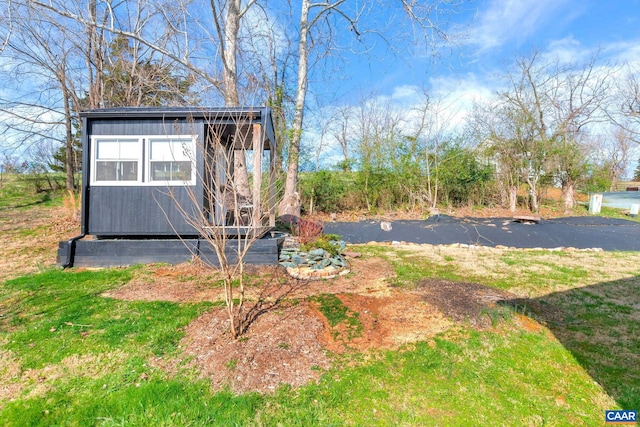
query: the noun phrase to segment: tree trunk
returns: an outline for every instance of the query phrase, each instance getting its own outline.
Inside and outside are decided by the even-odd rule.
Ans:
[[[535,188],[530,189],[530,208],[531,212],[537,213],[539,210],[539,206],[538,201],[537,192]]]
[[[530,208],[531,212],[537,213],[539,210],[538,200],[537,193],[537,180],[535,180],[527,179],[527,183],[529,187],[529,200]]]
[[[517,186],[513,185],[508,188],[508,193],[509,209],[511,212],[515,212],[517,207]]]
[[[224,96],[225,106],[230,107],[238,107],[240,103],[238,88],[237,62],[238,36],[241,16],[239,0],[230,0],[228,4],[224,28],[223,74],[224,86]],[[247,197],[251,196],[251,191],[246,161],[245,150],[235,150],[233,158],[234,166],[233,178],[235,186],[240,196]]]
[[[285,183],[285,189],[282,201],[278,204],[278,213],[280,216],[287,215],[291,215],[296,217],[300,217],[300,198],[297,190],[298,172],[298,147],[293,145],[290,146],[289,157],[289,161]],[[296,151],[295,154],[291,152]]]
[[[235,107],[239,106],[238,82],[237,71],[237,62],[238,36],[240,21],[240,7],[239,0],[232,0],[228,2],[224,28],[223,72],[224,88],[224,99],[226,107]]]
[[[562,186],[562,193],[564,204],[565,211],[568,211],[574,208],[576,203],[575,200],[575,185],[571,182],[565,182]]]
[[[76,191],[75,180],[75,175],[74,148],[71,116],[72,112],[70,106],[71,101],[68,89],[63,84],[63,97],[65,117],[65,127],[66,131],[65,140],[65,162],[66,184],[66,189],[69,191]]]
[[[87,107],[93,109],[103,106],[104,100],[104,68],[103,45],[103,38],[99,33],[96,25],[97,19],[96,0],[90,0],[89,5],[89,17],[90,23],[87,28],[88,34],[88,46],[85,61],[86,59],[88,82],[88,103]]]
[[[305,101],[307,88],[308,58],[308,42],[309,26],[308,22],[309,10],[309,0],[302,0],[302,5],[300,21],[300,37],[298,49],[298,75],[295,108],[292,130],[292,135],[289,150],[287,174],[283,199],[278,207],[279,215],[287,215],[300,216],[300,199],[297,188],[298,182],[298,173],[300,146],[303,122]]]

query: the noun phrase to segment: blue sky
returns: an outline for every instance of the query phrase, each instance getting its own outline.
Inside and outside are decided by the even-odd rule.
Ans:
[[[360,92],[373,91],[380,94],[391,95],[396,88],[409,85],[418,87],[425,86],[433,91],[441,88],[444,81],[449,85],[466,87],[491,88],[497,74],[504,73],[507,64],[513,61],[516,56],[525,55],[535,50],[552,57],[557,56],[562,60],[579,62],[587,59],[600,49],[600,59],[611,63],[640,60],[640,0],[481,0],[463,5],[463,11],[451,17],[452,28],[460,29],[462,36],[454,45],[442,47],[436,63],[432,57],[418,54],[398,56],[390,54],[352,56],[348,58],[348,66],[345,70],[344,92]]]
[[[396,54],[389,51],[381,40],[369,39],[371,51],[367,54],[349,54],[349,47],[362,50],[362,46],[351,44],[345,39],[340,41],[345,48],[336,53],[343,59],[340,71],[333,73],[328,80],[324,69],[321,75],[314,75],[310,85],[311,99],[315,93],[321,95],[323,107],[356,105],[363,96],[377,96],[390,100],[399,108],[408,111],[416,104],[423,88],[428,91],[432,99],[445,100],[443,109],[448,110],[457,116],[457,123],[464,122],[464,113],[469,110],[474,101],[486,99],[499,89],[500,75],[505,73],[508,65],[518,56],[526,55],[535,50],[550,57],[579,63],[587,60],[599,50],[599,66],[607,73],[607,68],[626,63],[636,63],[636,69],[640,71],[640,0],[477,0],[463,3],[458,12],[450,16],[449,29],[460,36],[452,44],[441,46],[435,57],[427,53],[424,46],[410,44],[408,36],[405,42],[394,42],[400,53]],[[401,14],[397,7],[400,2],[396,0],[381,0],[370,4],[373,15],[363,25],[367,29],[385,31],[384,22],[394,22],[390,29],[397,36],[411,33],[411,28],[399,26],[401,19],[394,19],[391,13]],[[307,140],[312,144],[317,140],[317,133],[313,131],[321,117],[312,119],[309,114],[305,131]],[[349,4],[368,5],[366,1]],[[342,35],[352,35],[346,29]]]
[[[604,73],[619,72],[621,64],[630,64],[640,71],[640,0],[478,0],[464,4],[461,11],[451,16],[450,26],[461,34],[455,43],[441,47],[436,57],[424,54],[424,49],[408,44],[401,55],[392,54],[380,43],[366,55],[345,55],[344,69],[327,84],[325,75],[315,77],[320,79],[311,83],[311,92],[324,92],[324,107],[356,106],[363,97],[375,97],[389,102],[406,117],[410,117],[420,101],[423,87],[429,93],[430,99],[438,101],[440,118],[445,117],[452,132],[467,121],[465,117],[475,102],[490,99],[500,88],[501,78],[516,58],[529,55],[534,51],[553,60],[568,63],[585,63],[597,54],[597,71]],[[318,140],[317,123],[328,116],[321,110],[318,118],[308,117],[304,138],[307,147],[314,147]],[[321,164],[332,165],[342,158],[335,141],[325,137]]]

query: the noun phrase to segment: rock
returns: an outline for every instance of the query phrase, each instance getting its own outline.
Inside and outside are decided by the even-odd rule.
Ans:
[[[392,226],[390,222],[386,221],[382,221],[380,224],[380,226],[383,231],[387,231],[387,232],[392,230]]]
[[[348,251],[346,251],[342,253],[345,257],[350,258],[358,258],[362,256],[362,254],[358,252]]]
[[[292,262],[280,262],[280,266],[281,265],[285,267],[290,268],[297,267],[295,266],[297,265]]]
[[[346,267],[346,263],[345,261],[341,259],[336,257],[337,258],[332,258],[329,260],[331,264],[332,264],[337,267]]]
[[[306,264],[307,263],[307,259],[306,258],[296,254],[294,254],[291,259],[292,263],[297,266]]]
[[[343,251],[346,247],[346,242],[342,240],[337,241],[332,240],[332,241],[328,242],[339,249],[339,251]]]
[[[313,257],[325,257],[326,251],[325,251],[322,249],[313,249],[309,251],[309,255],[310,255]]]

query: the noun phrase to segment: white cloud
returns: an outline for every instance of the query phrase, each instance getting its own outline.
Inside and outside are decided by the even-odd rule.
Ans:
[[[481,51],[501,46],[510,40],[523,40],[536,32],[542,23],[558,9],[564,5],[568,0],[490,0],[487,10],[479,11],[477,24],[472,31],[471,43],[479,46]]]
[[[589,57],[596,53],[591,49],[585,48],[582,44],[571,35],[562,39],[552,41],[548,46],[544,54],[545,57],[551,60],[558,61],[563,64],[567,64],[589,60]]]
[[[414,85],[404,85],[395,87],[391,96],[392,100],[396,101],[405,101],[409,100],[410,101],[415,100],[420,95],[420,91],[418,87]]]
[[[636,67],[640,68],[640,40],[629,40],[627,41],[608,44],[602,47],[602,54],[622,64],[635,64]]]
[[[459,129],[463,127],[466,123],[467,118],[473,107],[474,103],[487,101],[492,98],[497,88],[491,80],[484,80],[471,73],[456,78],[448,77],[442,77],[431,80],[431,93],[434,99],[438,101],[441,116],[446,117],[451,127]]]

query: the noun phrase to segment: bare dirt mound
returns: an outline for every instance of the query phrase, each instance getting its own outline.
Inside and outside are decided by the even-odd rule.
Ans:
[[[405,344],[426,339],[446,330],[453,324],[440,313],[419,298],[418,294],[395,293],[390,297],[376,297],[353,294],[339,294],[339,298],[358,318],[358,327],[354,330],[343,324],[332,327],[312,302],[303,299],[296,304],[285,302],[269,309],[255,318],[245,334],[239,339],[232,339],[229,333],[229,322],[225,309],[214,309],[198,318],[187,327],[186,336],[181,343],[184,354],[193,357],[193,362],[203,377],[210,379],[213,389],[227,387],[237,393],[251,391],[272,392],[281,384],[288,384],[294,388],[316,380],[331,364],[330,354],[381,349],[395,349]]]
[[[330,280],[304,281],[293,279],[278,267],[259,268],[252,273],[260,280],[247,286],[245,311],[253,309],[256,313],[246,333],[239,339],[232,339],[229,332],[229,322],[225,308],[215,308],[199,317],[186,328],[186,335],[181,342],[182,351],[204,378],[209,378],[213,389],[227,388],[237,393],[256,391],[264,393],[273,392],[281,383],[297,387],[316,380],[331,364],[331,355],[354,351],[375,351],[381,349],[396,349],[406,344],[428,339],[447,330],[456,322],[463,322],[478,328],[490,327],[496,320],[493,316],[499,309],[508,310],[497,303],[515,299],[513,294],[474,283],[462,283],[430,279],[421,281],[415,289],[410,290],[393,287],[389,283],[395,274],[389,262],[379,258],[358,258],[351,261],[352,274]],[[223,296],[214,271],[191,264],[146,268],[126,286],[105,295],[130,300],[220,301]],[[353,321],[331,325],[319,306],[318,297],[338,297],[341,304],[348,310]],[[160,364],[170,371],[177,369],[181,362],[164,360]]]
[[[396,275],[389,262],[379,258],[358,258],[351,261],[349,275],[329,280],[308,281],[295,279],[288,275],[283,267],[275,266],[248,266],[252,274],[260,279],[246,285],[245,296],[248,301],[271,300],[285,298],[301,298],[324,293],[361,293],[371,295],[389,295],[391,288],[387,282]],[[197,263],[184,263],[173,266],[152,266],[136,274],[132,280],[123,287],[106,292],[102,296],[125,300],[188,302],[210,301],[208,302],[224,301],[223,289],[217,283],[221,278],[217,271]]]
[[[337,296],[348,309],[357,314],[359,329],[355,331],[342,324],[333,328],[317,309],[314,314],[324,323],[323,343],[331,352],[340,353],[353,350],[364,351],[382,349],[396,349],[405,344],[427,339],[432,337],[448,329],[452,323],[433,307],[421,299],[418,295],[396,289],[392,289],[387,296],[374,296],[355,294],[338,294]]]
[[[476,283],[456,282],[434,279],[426,279],[419,282],[417,289],[422,295],[424,301],[436,308],[446,316],[458,322],[466,322],[475,327],[483,328],[491,326],[495,321],[501,310],[507,309],[497,303],[516,299],[515,294]]]
[[[295,388],[318,378],[322,372],[330,366],[330,360],[320,340],[323,330],[323,323],[315,316],[310,314],[306,304],[298,304],[269,311],[258,317],[251,325],[248,331],[239,339],[232,339],[229,333],[229,321],[225,309],[212,310],[191,323],[186,330],[187,335],[182,342],[183,351],[193,359],[203,378],[209,378],[214,389],[226,387],[237,393],[252,391],[264,392],[272,392],[281,384],[288,384]]]

